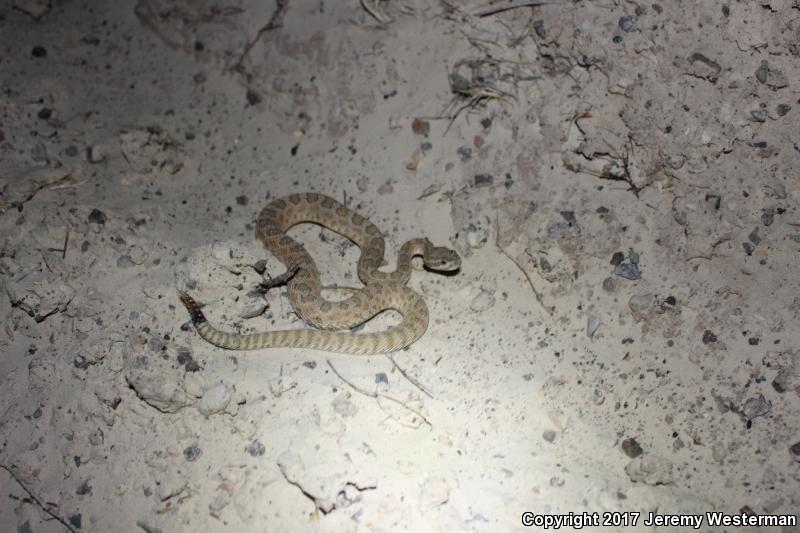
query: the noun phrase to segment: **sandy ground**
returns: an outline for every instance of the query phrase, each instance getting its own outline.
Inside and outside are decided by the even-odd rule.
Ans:
[[[692,528],[645,526],[647,514],[721,513],[792,517],[800,507],[800,212],[800,8],[795,0],[709,2],[557,1],[532,7],[529,2],[255,0],[15,1],[0,6],[0,523],[3,531],[360,531],[523,531],[522,514],[596,513],[611,524],[596,531],[686,531]],[[359,357],[289,349],[243,353],[216,349],[197,336],[175,292],[187,288],[203,303],[213,323],[243,331],[302,327],[281,288],[254,297],[258,260],[274,275],[283,268],[254,238],[254,219],[269,198],[313,190],[341,199],[386,232],[389,264],[403,241],[420,235],[457,250],[464,260],[460,274],[448,278],[417,269],[409,284],[423,294],[432,312],[429,330],[418,342],[392,356]],[[325,284],[354,285],[358,247],[328,230],[308,225],[292,230],[318,261]],[[797,527],[722,527],[703,522],[699,531],[800,531]],[[366,328],[378,329],[398,319],[388,314]]]

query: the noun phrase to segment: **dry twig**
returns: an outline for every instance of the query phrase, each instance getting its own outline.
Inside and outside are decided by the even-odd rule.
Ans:
[[[514,257],[509,254],[500,244],[500,235],[499,218],[496,217],[496,237],[495,244],[499,251],[509,259],[522,272],[529,284],[534,294],[537,301],[542,307],[548,315],[552,316],[554,311],[554,307],[549,307],[545,305],[541,296],[534,284],[529,274]]]

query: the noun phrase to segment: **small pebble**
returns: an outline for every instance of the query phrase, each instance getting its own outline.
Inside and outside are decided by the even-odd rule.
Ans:
[[[791,106],[787,104],[778,104],[776,108],[776,112],[778,116],[784,116],[789,113],[790,109],[791,111]]]
[[[47,154],[47,150],[45,145],[41,143],[36,143],[31,151],[31,157],[33,161],[40,162],[47,162],[48,159]]]
[[[587,318],[587,336],[591,338],[597,330],[601,324],[601,321],[599,317],[592,315]]]
[[[613,254],[611,259],[610,262],[611,265],[616,266],[620,264],[624,261],[624,253],[618,251]]]
[[[477,187],[484,187],[492,185],[493,181],[493,176],[488,174],[479,174],[474,176],[474,185]]]
[[[750,114],[753,120],[757,122],[765,122],[768,116],[767,111],[762,109],[757,109],[759,110],[751,110]]]
[[[751,242],[755,245],[758,245],[761,241],[762,240],[758,233],[758,228],[755,228],[749,235],[748,237],[750,241]]]
[[[248,302],[241,308],[238,314],[240,318],[248,319],[258,317],[264,313],[268,306],[264,299],[260,295],[257,297],[250,298]]]
[[[615,267],[614,274],[620,277],[631,280],[636,280],[640,279],[641,275],[640,269],[637,264],[627,263],[621,263]]]
[[[719,340],[716,334],[709,330],[705,330],[702,336],[702,340],[703,344],[708,344],[715,343]]]
[[[670,154],[665,156],[666,163],[671,169],[678,170],[684,166],[686,160],[684,156],[679,154],[675,155]]]
[[[766,83],[769,72],[769,65],[767,59],[762,59],[758,67],[755,72],[755,76],[759,82],[763,84]]]
[[[89,434],[89,441],[91,445],[98,446],[104,444],[104,433],[99,428]]]
[[[480,293],[474,298],[470,304],[470,310],[477,312],[482,312],[492,307],[495,303],[496,299],[494,295],[494,292],[487,289],[482,289]]]
[[[472,156],[472,150],[470,147],[466,146],[462,146],[457,149],[457,152],[463,162],[464,161],[469,160]]]
[[[767,415],[771,410],[771,403],[760,394],[759,397],[749,398],[745,403],[742,409],[742,413],[748,420]]]
[[[224,383],[220,382],[206,390],[198,403],[198,409],[203,416],[208,416],[224,411],[232,399],[233,389]]]
[[[427,121],[414,118],[411,125],[412,130],[415,134],[424,136],[428,136],[430,132],[430,123]]]
[[[766,212],[762,214],[761,219],[762,224],[765,226],[771,226],[774,221],[774,213],[770,212]],[[756,231],[758,230],[753,230]]]
[[[629,438],[624,440],[621,444],[621,448],[625,455],[631,458],[635,458],[643,454],[643,450],[636,440],[632,438]]]
[[[74,145],[68,145],[65,150],[65,154],[70,157],[74,157],[78,155],[80,153],[79,152],[78,148]]]
[[[633,314],[639,314],[645,311],[650,308],[653,302],[653,294],[648,292],[642,293],[631,296],[628,303],[629,308]]]
[[[789,450],[792,454],[797,457],[800,458],[800,441],[790,446]]]
[[[428,142],[424,142],[420,144],[420,149],[423,155],[427,155],[427,153],[433,148],[432,143]]]
[[[754,249],[753,245],[748,242],[743,242],[742,245],[747,255],[750,256],[754,253]]]
[[[543,439],[547,442],[553,443],[557,435],[555,431],[551,430],[545,430],[542,435]]]
[[[616,286],[616,281],[613,277],[608,277],[603,280],[602,287],[606,292],[612,292],[615,290]]]
[[[47,56],[47,50],[42,46],[38,45],[33,47],[31,52],[33,57],[39,58],[43,58]]]
[[[622,31],[626,32],[630,32],[636,29],[637,16],[632,15],[621,16],[618,22],[619,27]]]
[[[202,451],[197,444],[193,444],[183,450],[183,454],[186,460],[190,462],[194,462],[202,455]]]
[[[260,103],[262,99],[261,95],[256,91],[252,89],[248,89],[246,93],[246,99],[249,105],[254,106]]]
[[[789,238],[798,243],[800,243],[800,233],[796,234],[793,234],[789,236]]]
[[[87,148],[87,155],[86,157],[88,162],[95,164],[103,162],[105,159],[105,155],[101,147],[97,145],[92,146]]]
[[[262,259],[263,260],[259,260],[253,265],[253,269],[260,275],[262,275],[266,272],[266,268],[267,264],[266,260]]]
[[[533,27],[534,31],[538,37],[542,39],[546,39],[546,30],[544,20],[540,19],[533,22]]]
[[[87,495],[91,493],[92,487],[88,479],[81,482],[76,490],[76,495]]]
[[[384,384],[388,385],[389,382],[387,374],[383,372],[380,372],[375,374],[375,383],[378,384]]]
[[[265,447],[260,441],[256,439],[251,442],[245,449],[245,450],[250,456],[255,457],[263,456],[265,452]]]

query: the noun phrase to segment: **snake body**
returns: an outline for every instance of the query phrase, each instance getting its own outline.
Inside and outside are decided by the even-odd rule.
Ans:
[[[384,259],[385,242],[378,228],[368,220],[330,197],[315,193],[299,193],[274,200],[261,211],[256,226],[256,236],[287,268],[289,300],[297,314],[316,329],[305,329],[270,331],[251,334],[238,334],[217,329],[207,321],[198,303],[185,292],[180,292],[181,300],[188,310],[197,331],[205,340],[221,348],[239,350],[286,347],[314,349],[333,352],[363,355],[393,352],[411,344],[424,334],[428,326],[429,316],[427,305],[421,296],[406,285],[410,277],[412,256],[422,256],[426,268],[441,272],[457,271],[460,266],[460,258],[452,249],[434,246],[428,239],[412,239],[400,248],[396,270],[392,272],[378,271]],[[288,228],[303,222],[311,222],[328,228],[350,239],[360,247],[361,252],[356,272],[364,285],[343,301],[328,301],[322,297],[319,271],[313,259],[302,245],[287,235]],[[401,323],[385,331],[357,334],[337,330],[355,327],[387,309],[397,310],[403,317]]]

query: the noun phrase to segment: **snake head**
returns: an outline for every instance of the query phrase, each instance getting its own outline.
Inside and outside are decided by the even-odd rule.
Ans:
[[[460,269],[461,264],[461,260],[457,253],[453,250],[445,247],[433,247],[429,252],[424,255],[423,260],[424,266],[428,269],[438,272],[454,272]]]

